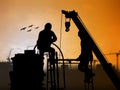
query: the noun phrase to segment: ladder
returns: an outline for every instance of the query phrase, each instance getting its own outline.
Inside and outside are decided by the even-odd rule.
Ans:
[[[94,90],[94,81],[92,76],[88,82],[84,82],[85,90]],[[92,63],[92,61],[90,61],[90,68],[91,72],[93,72]],[[85,73],[84,77],[85,79],[87,75]],[[90,86],[91,86],[91,87],[90,88]]]
[[[49,57],[47,61],[47,90],[59,90],[59,77],[58,66],[58,62],[57,51],[56,53],[55,58],[56,59],[52,60],[50,55],[49,53]]]

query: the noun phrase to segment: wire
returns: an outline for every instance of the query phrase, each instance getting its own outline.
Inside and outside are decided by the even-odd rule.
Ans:
[[[60,52],[62,56],[63,61],[64,60],[64,56],[60,48],[54,43],[51,43],[56,47],[57,47]]]
[[[65,66],[64,60],[64,56],[60,48],[54,43],[51,43],[56,47],[57,47],[60,52],[62,56],[63,64],[63,73],[64,85],[64,89],[66,87],[65,76],[65,69],[64,64]]]
[[[64,62],[64,58],[63,54],[61,50],[61,46],[62,38],[62,20],[63,14],[61,12],[61,20],[60,33],[60,47],[59,47],[55,44],[53,42],[53,46],[54,44],[59,50],[62,56],[63,62],[63,72],[64,84],[64,89],[66,87],[65,80],[65,73]],[[59,53],[59,57],[60,59],[60,55]]]
[[[59,42],[60,46],[60,50],[61,49],[61,45],[62,37],[62,16],[63,16],[61,12],[61,21],[60,25],[61,23],[60,28],[60,44]],[[59,57],[60,59],[60,55],[59,53]]]

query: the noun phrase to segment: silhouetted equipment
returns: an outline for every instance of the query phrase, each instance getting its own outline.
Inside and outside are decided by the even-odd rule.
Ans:
[[[119,64],[118,66],[119,61],[118,60],[118,56],[120,55],[120,51],[119,51],[115,53],[109,53],[104,55],[116,55],[116,68],[118,72],[119,70],[119,66],[118,68]]]
[[[10,77],[11,85],[10,90],[44,90],[43,84],[44,85],[43,81],[44,79],[44,74],[45,76],[43,69],[43,59],[39,54],[35,54],[35,50],[25,50],[25,52],[23,54],[21,53],[16,54],[15,57],[12,58],[13,66],[13,71],[10,71]]]
[[[85,90],[90,90],[90,84],[91,86],[91,90],[94,90],[94,85],[93,78],[92,76],[88,82],[84,81],[85,85]],[[92,67],[92,61],[90,61],[90,69],[92,73],[93,71],[93,67],[92,69],[93,65]],[[85,72],[85,76],[84,74],[85,78],[90,77],[90,75],[87,75]],[[84,80],[85,80],[85,79],[84,78]]]
[[[63,85],[62,89],[65,89],[66,87],[65,74],[65,67],[64,56],[61,50],[56,44],[52,43],[59,51],[61,55],[62,59],[62,63],[63,67],[62,70],[63,68],[63,76],[62,74],[63,78]],[[59,63],[57,62],[56,62],[57,64]],[[57,56],[56,59],[58,58]],[[57,74],[58,74],[58,73],[57,72]],[[62,81],[62,80],[61,79],[61,81]]]
[[[68,32],[69,31],[70,23],[71,22],[65,22],[65,24],[66,30],[64,31]]]
[[[116,73],[113,69],[111,65],[110,66],[106,59],[103,55],[99,49],[90,35],[87,31],[86,27],[85,26],[82,21],[78,15],[78,13],[74,11],[68,11],[62,10],[62,13],[65,14],[66,19],[67,18],[71,18],[77,27],[79,31],[80,30],[86,33],[83,34],[89,39],[87,40],[89,40],[92,47],[92,49],[94,53],[100,62],[104,70],[112,82],[116,88],[118,90],[120,90],[120,79],[119,79],[117,74]]]
[[[93,60],[94,68],[95,69],[96,68],[96,64],[97,60]]]
[[[64,31],[68,32],[70,29],[70,23],[71,19],[70,18],[66,18],[65,20],[65,24],[66,30]]]
[[[12,60],[13,66],[13,70],[9,72],[10,80],[10,90],[47,90],[45,89],[50,90],[60,90],[65,89],[65,71],[63,66],[63,80],[62,84],[64,85],[61,85],[62,87],[59,86],[60,84],[59,78],[58,63],[58,56],[57,51],[55,55],[55,59],[51,58],[52,57],[50,53],[51,52],[47,52],[49,53],[49,58],[47,58],[47,73],[45,74],[45,73],[43,69],[44,61],[43,62],[44,58],[44,57],[39,54],[36,54],[35,47],[36,49],[36,45],[33,50],[25,50],[24,53],[21,53],[15,54],[15,56],[11,58]],[[63,65],[64,67],[64,59],[63,54],[59,47],[55,44],[53,42],[53,45],[57,47],[59,50],[62,56]],[[45,85],[44,79],[45,77],[46,76],[47,80],[46,85],[48,87],[44,87]]]
[[[50,90],[59,90],[59,75],[58,66],[58,62],[57,51],[55,57],[56,55],[56,57],[54,61],[50,59],[52,58],[51,57],[49,53],[49,57],[47,61],[47,90],[49,90],[49,86],[50,88]]]
[[[60,52],[62,56],[62,61],[63,69],[63,81],[62,84],[64,85],[60,85],[60,81],[62,81],[62,80],[59,80],[60,77],[59,76],[58,61],[58,55],[56,51],[55,56],[54,61],[52,57],[54,56],[51,56],[50,52],[48,52],[48,53],[47,57],[48,55],[47,62],[47,90],[64,90],[65,88],[65,76],[64,61],[64,57],[62,52],[58,46],[56,44],[52,43],[55,47],[57,47]]]

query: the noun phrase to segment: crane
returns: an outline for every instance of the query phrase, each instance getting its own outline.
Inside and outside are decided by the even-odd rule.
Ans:
[[[86,32],[84,34],[88,39],[89,40],[92,47],[91,46],[92,50],[97,58],[101,64],[103,68],[103,69],[106,73],[108,77],[109,77],[113,84],[116,88],[118,90],[120,90],[120,80],[118,76],[112,67],[107,61],[106,59],[101,52],[97,45],[92,38],[88,32],[80,17],[79,18],[78,13],[73,10],[74,11],[68,11],[63,10],[61,11],[63,15],[64,14],[67,19],[69,20],[73,19],[72,20],[75,24],[79,31],[81,31]],[[70,23],[71,22],[67,21],[65,23],[67,33],[69,31]]]

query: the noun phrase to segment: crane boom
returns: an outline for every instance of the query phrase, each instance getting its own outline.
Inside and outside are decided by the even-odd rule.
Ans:
[[[62,10],[62,14],[64,14],[66,18],[71,18],[75,24],[79,31],[80,30],[81,30],[85,32],[85,34],[84,32],[85,36],[87,36],[89,40],[92,47],[92,50],[101,64],[103,68],[103,69],[106,73],[112,82],[114,86],[115,86],[117,90],[120,90],[120,80],[118,76],[114,70],[113,70],[112,66],[108,63],[106,59],[103,55],[98,47],[90,35],[87,31],[87,30],[82,22],[82,21],[79,17],[77,13],[78,12],[73,11],[75,10],[71,11],[68,11]]]

